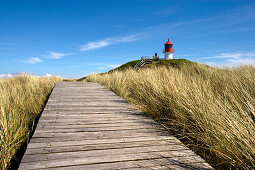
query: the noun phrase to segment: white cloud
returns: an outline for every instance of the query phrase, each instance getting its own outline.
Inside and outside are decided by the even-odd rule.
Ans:
[[[5,42],[0,42],[0,45],[15,45],[15,43]]]
[[[106,65],[106,67],[111,68],[116,68],[120,66],[121,65]]]
[[[202,59],[210,59],[214,58],[225,59],[229,58],[232,59],[237,59],[245,57],[255,57],[255,52],[245,52],[247,53],[241,52],[235,52],[231,53],[222,53],[216,56],[210,57],[205,57]]]
[[[0,74],[0,78],[10,78],[14,76],[11,74]]]
[[[25,63],[34,64],[42,62],[42,60],[40,58],[36,57],[31,57],[30,59],[22,61]]]
[[[47,73],[44,75],[40,77],[56,77],[63,78],[59,75],[53,75],[49,73]]]
[[[72,55],[70,54],[63,53],[53,52],[49,52],[49,55],[45,56],[45,58],[54,59],[59,59],[65,56]]]
[[[19,72],[21,73],[7,74],[0,74],[0,78],[10,78],[18,76],[26,75],[30,75],[38,77],[52,77],[56,75],[49,74],[51,73],[46,73],[46,74],[41,76],[29,74],[25,72]],[[55,76],[57,77],[61,77],[62,76]]]
[[[253,58],[232,58],[234,59],[230,59],[226,60],[231,64],[236,65],[255,65],[255,59]]]
[[[86,75],[86,76],[95,75],[93,74],[98,74],[98,72],[91,72]]]
[[[209,65],[226,66],[246,65],[255,65],[255,52],[234,52],[230,53],[222,53],[218,55],[211,57],[206,57],[202,59],[221,59],[223,60],[219,63],[213,62],[205,62],[210,64]]]
[[[76,68],[80,68],[84,66],[82,65],[73,65],[69,67]]]
[[[135,41],[139,38],[138,37],[137,35],[128,35],[130,36],[118,37],[113,37],[104,39],[99,41],[95,41],[89,42],[88,43],[81,46],[80,49],[82,51],[87,51],[96,49],[111,45],[119,43],[130,42]]]
[[[210,57],[205,57],[204,59],[216,58],[225,59],[229,58],[233,59],[237,59],[243,57],[254,57],[255,55],[255,53],[249,53],[251,52],[247,53],[236,52],[234,53],[222,53],[216,56]]]
[[[98,65],[103,65],[99,67],[96,68],[102,70],[103,70],[116,68],[120,66],[121,65],[115,64],[103,64],[105,65],[98,63]]]
[[[54,76],[48,73],[42,77],[51,77]]]
[[[108,69],[106,68],[108,67],[97,67],[97,69],[104,70]]]

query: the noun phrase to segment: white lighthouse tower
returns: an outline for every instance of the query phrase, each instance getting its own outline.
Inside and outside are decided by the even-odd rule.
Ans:
[[[165,45],[165,49],[164,49],[163,53],[165,53],[165,59],[173,59],[173,55],[174,51],[172,47],[173,47],[173,45],[169,40],[168,38],[168,42],[163,45]]]

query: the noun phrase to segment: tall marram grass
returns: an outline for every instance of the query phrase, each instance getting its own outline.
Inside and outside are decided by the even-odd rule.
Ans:
[[[10,161],[22,144],[28,140],[30,130],[29,128],[33,123],[34,119],[38,116],[42,109],[44,105],[44,103],[56,82],[62,79],[58,77],[49,77],[51,78],[33,76],[29,75],[21,75],[10,79],[0,79],[0,139],[0,169],[4,169],[8,167]]]
[[[213,166],[220,169],[224,168],[250,169],[255,167],[255,68],[246,66],[235,68],[218,69],[196,64],[180,68],[159,67],[142,69],[138,71],[130,70],[116,72],[105,74],[95,74],[87,77],[87,81],[92,81],[102,83],[140,109],[144,111],[160,122],[193,150],[200,155]]]

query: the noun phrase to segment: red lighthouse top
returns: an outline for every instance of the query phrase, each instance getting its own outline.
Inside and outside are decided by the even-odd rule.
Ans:
[[[167,52],[175,53],[174,52],[174,51],[172,47],[173,45],[169,40],[168,38],[168,41],[164,44],[165,46],[164,53]]]
[[[164,44],[166,45],[168,44],[173,45],[169,40],[169,37],[168,40],[169,41]]]

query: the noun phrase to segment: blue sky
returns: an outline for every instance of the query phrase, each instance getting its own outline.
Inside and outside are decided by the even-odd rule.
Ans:
[[[25,72],[41,76],[46,74],[59,75],[66,78],[79,78],[91,73],[104,72],[132,60],[138,59],[142,56],[151,56],[156,52],[163,58],[163,45],[169,37],[175,48],[174,58],[182,58],[217,66],[245,64],[255,64],[255,0],[135,0],[21,0],[0,0],[0,78],[10,74]]]

